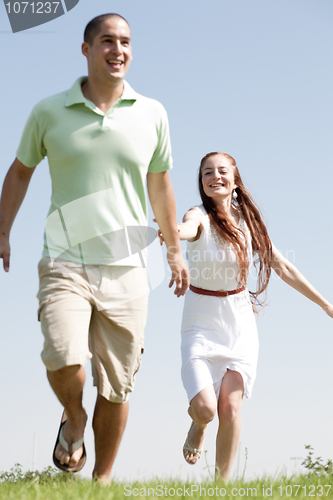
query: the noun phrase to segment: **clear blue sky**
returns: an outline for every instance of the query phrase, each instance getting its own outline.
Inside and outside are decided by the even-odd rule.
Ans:
[[[32,106],[42,98],[69,88],[77,77],[86,74],[86,62],[80,51],[83,29],[91,17],[113,10],[127,18],[132,28],[133,60],[127,79],[137,92],[160,100],[168,111],[174,159],[173,181],[179,221],[187,209],[199,202],[196,186],[196,173],[201,157],[209,151],[222,150],[235,156],[246,185],[263,210],[272,240],[296,265],[328,300],[333,302],[332,279],[332,205],[333,161],[332,140],[333,116],[332,87],[333,6],[330,0],[234,0],[180,1],[157,2],[152,0],[98,1],[81,0],[72,11],[52,22],[25,32],[12,35],[4,4],[0,5],[2,125],[1,182],[14,157],[23,127]],[[292,469],[301,462],[290,457],[305,457],[304,444],[312,444],[318,457],[332,458],[333,436],[331,428],[333,323],[322,310],[274,278],[269,286],[268,305],[259,321],[260,353],[257,380],[251,400],[244,400],[240,468],[243,473],[245,446],[248,450],[247,477]],[[32,467],[33,434],[37,433],[37,469],[52,464],[52,453],[62,409],[49,388],[39,354],[42,348],[42,338],[36,316],[37,264],[41,254],[44,223],[49,206],[50,186],[47,162],[43,161],[37,168],[12,232],[12,261],[9,275],[0,271],[1,329],[2,348],[0,352],[1,374],[0,394],[2,410],[0,470],[8,470],[18,461],[26,469]],[[187,402],[180,378],[180,325],[183,299],[176,299],[168,288],[167,279],[151,293],[144,359],[130,403],[130,417],[114,470],[117,478],[141,479],[155,475],[201,478],[208,475],[204,458],[194,467],[188,466],[182,458],[182,447],[190,422],[186,413]],[[88,364],[85,404],[90,417],[86,433],[88,460],[82,474],[89,476],[93,465],[93,441],[91,421],[95,394]],[[216,420],[210,426],[205,445],[208,464],[214,465]]]

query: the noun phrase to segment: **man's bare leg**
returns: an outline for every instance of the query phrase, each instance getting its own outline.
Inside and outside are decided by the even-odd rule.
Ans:
[[[82,406],[82,400],[83,388],[85,381],[85,372],[83,367],[79,365],[68,366],[56,371],[47,371],[47,376],[53,390],[66,411],[67,419],[63,429],[63,437],[69,443],[74,443],[79,440],[83,436],[86,423],[86,413]],[[72,467],[80,460],[83,452],[82,446],[79,448],[70,456],[66,450],[59,443],[55,451],[55,455],[61,464],[66,464]]]
[[[95,438],[95,448],[96,460],[92,478],[98,478],[102,483],[106,484],[110,483],[111,470],[125,429],[128,415],[129,403],[127,402],[122,404],[110,402],[98,393],[94,414],[93,423],[93,427]]]

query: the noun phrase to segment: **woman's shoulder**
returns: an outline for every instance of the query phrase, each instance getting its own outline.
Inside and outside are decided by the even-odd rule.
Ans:
[[[187,213],[194,211],[198,212],[201,215],[199,216],[208,217],[208,215],[202,203],[201,205],[197,205],[190,208]]]
[[[202,204],[200,205],[194,206],[189,209],[185,215],[185,216],[194,217],[200,221],[200,226],[206,228],[209,223],[209,217],[203,205]]]

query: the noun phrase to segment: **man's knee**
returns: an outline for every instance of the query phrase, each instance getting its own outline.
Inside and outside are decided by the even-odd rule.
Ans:
[[[58,387],[69,387],[74,385],[78,385],[83,386],[85,381],[85,371],[82,365],[77,364],[63,367],[57,370],[51,370],[47,369],[47,377],[50,383],[53,388]]]
[[[80,364],[77,364],[73,365],[65,366],[56,370],[51,370],[47,369],[47,374],[52,376],[53,375],[59,375],[59,376],[70,373],[75,373],[79,371],[82,367]]]

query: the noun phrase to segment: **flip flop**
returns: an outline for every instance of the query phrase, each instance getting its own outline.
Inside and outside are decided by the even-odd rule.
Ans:
[[[53,461],[57,468],[61,469],[63,471],[72,473],[77,472],[81,470],[85,464],[87,456],[83,437],[76,442],[72,444],[67,443],[63,436],[63,428],[67,420],[66,414],[64,409],[61,421],[53,453]],[[57,446],[59,442],[67,452],[71,455],[80,447],[83,446],[83,450],[82,455],[79,461],[74,466],[70,466],[67,464],[63,464],[59,461],[55,455],[55,451]]]
[[[183,455],[185,451],[189,451],[190,452],[194,455],[194,460],[196,455],[199,457],[194,461],[196,462],[190,462],[186,460],[185,455],[184,457],[187,463],[191,465],[195,465],[198,461],[200,458],[203,451],[203,449],[199,450],[199,449],[194,448],[190,445],[188,440],[190,432],[194,424],[194,422],[192,422],[191,426],[188,432],[185,443],[183,447]]]

